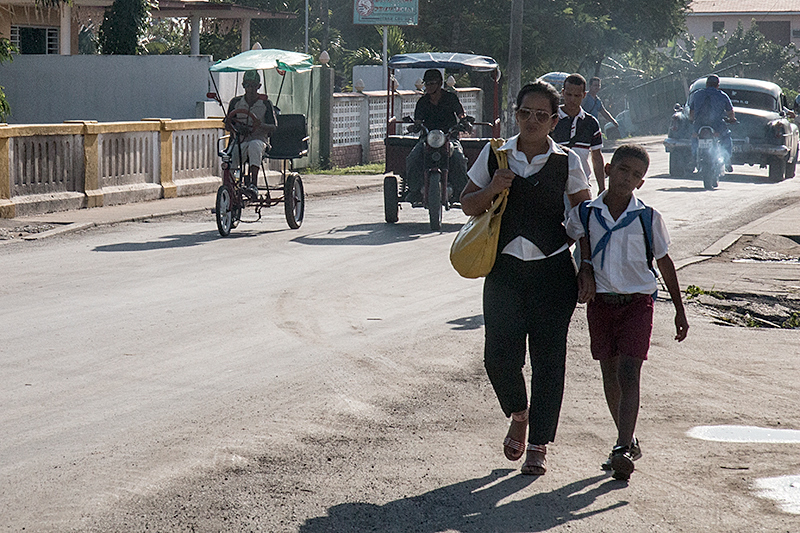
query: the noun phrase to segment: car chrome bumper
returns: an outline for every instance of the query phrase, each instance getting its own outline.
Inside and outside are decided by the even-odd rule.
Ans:
[[[752,144],[747,142],[734,139],[733,142],[733,153],[736,154],[748,155],[753,154],[784,158],[788,157],[790,151],[788,147],[783,145]]]
[[[676,149],[682,148],[687,149],[691,149],[691,141],[687,139],[678,139],[667,137],[664,141],[665,148],[668,153]]]
[[[784,145],[757,144],[748,142],[741,140],[733,139],[733,153],[744,155],[761,155],[773,157],[788,157],[790,151],[788,147]],[[671,152],[677,149],[691,149],[691,139],[676,139],[667,137],[664,141],[665,148],[667,152]]]

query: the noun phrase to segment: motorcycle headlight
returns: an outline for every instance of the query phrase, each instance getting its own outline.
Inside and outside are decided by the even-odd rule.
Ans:
[[[437,149],[441,147],[445,144],[446,140],[446,135],[440,130],[433,130],[428,133],[427,140],[427,144],[433,148]]]

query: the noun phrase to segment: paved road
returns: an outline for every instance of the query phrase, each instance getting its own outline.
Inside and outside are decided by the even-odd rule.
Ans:
[[[755,495],[756,480],[799,473],[797,446],[722,444],[687,438],[685,432],[696,425],[731,424],[800,428],[797,385],[796,332],[721,328],[692,311],[690,338],[680,346],[671,341],[670,304],[660,301],[651,361],[646,365],[640,431],[645,453],[629,486],[609,480],[598,467],[613,439],[612,426],[603,402],[598,369],[588,358],[585,318],[579,308],[571,333],[568,384],[558,441],[550,449],[551,471],[539,480],[518,476],[499,451],[506,426],[482,370],[481,283],[458,278],[447,263],[446,250],[465,216],[447,212],[443,234],[430,234],[423,210],[402,209],[400,225],[383,225],[380,192],[315,199],[300,231],[289,231],[279,210],[221,240],[209,214],[94,229],[37,242],[16,242],[0,247],[2,322],[0,393],[0,525],[11,531],[117,530],[286,531],[797,531],[800,518]],[[664,212],[673,234],[675,259],[693,256],[731,230],[800,196],[800,181],[766,184],[766,171],[735,174],[710,193],[698,181],[667,179],[664,152],[655,146],[651,172],[641,196]]]

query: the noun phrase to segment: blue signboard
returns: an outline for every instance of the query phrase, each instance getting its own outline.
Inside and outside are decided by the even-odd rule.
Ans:
[[[354,0],[354,24],[409,26],[408,25],[418,25],[418,0]]]

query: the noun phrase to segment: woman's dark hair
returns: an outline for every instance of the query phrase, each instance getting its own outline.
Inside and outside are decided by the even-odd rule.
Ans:
[[[523,99],[529,94],[541,94],[550,100],[552,113],[557,113],[559,107],[560,95],[551,84],[540,80],[527,84],[521,88],[518,94],[515,107],[515,110],[521,108]]]

